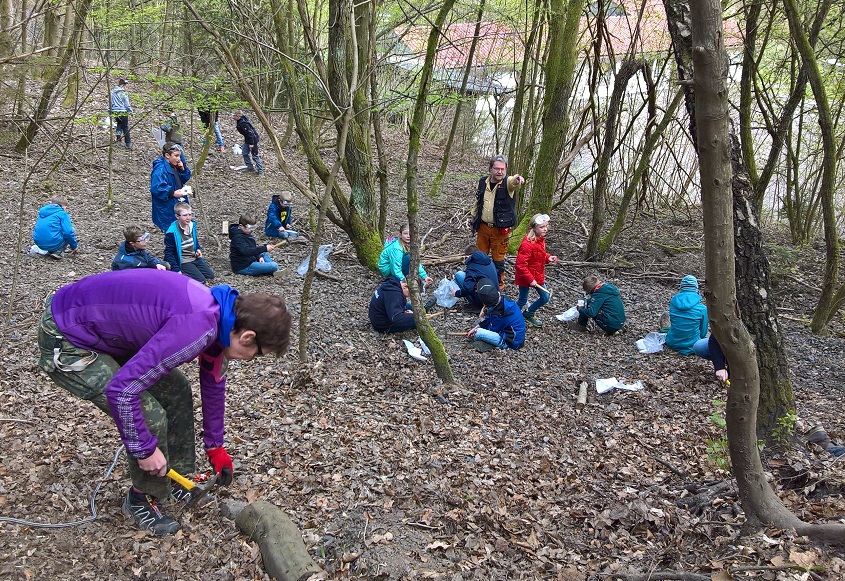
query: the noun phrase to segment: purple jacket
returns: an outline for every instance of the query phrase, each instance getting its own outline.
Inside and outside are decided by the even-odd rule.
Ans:
[[[66,339],[76,346],[127,361],[107,384],[105,392],[115,422],[128,453],[135,458],[146,458],[156,450],[157,440],[150,432],[143,418],[139,395],[175,368],[200,356],[218,357],[223,347],[217,340],[220,307],[208,288],[192,279],[173,272],[144,269],[128,269],[89,276],[57,290],[51,306],[56,325]],[[212,372],[199,366],[205,448],[217,447],[223,444],[226,377],[217,381]]]

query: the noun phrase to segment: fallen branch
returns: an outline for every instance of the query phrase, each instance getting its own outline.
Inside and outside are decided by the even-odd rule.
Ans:
[[[702,574],[667,571],[662,571],[658,572],[653,572],[645,574],[625,574],[617,573],[612,577],[626,581],[667,581],[671,580],[684,581],[711,581],[712,577],[708,574]]]
[[[318,276],[337,282],[342,282],[342,279],[338,276],[327,273],[320,270],[315,270],[315,274]]]

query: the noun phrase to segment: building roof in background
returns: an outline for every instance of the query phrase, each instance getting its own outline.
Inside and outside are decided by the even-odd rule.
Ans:
[[[668,52],[671,46],[671,39],[667,27],[663,0],[612,0],[606,18],[607,33],[614,53],[617,58],[623,57],[630,49],[631,43],[635,44],[637,54],[656,54]],[[523,40],[520,32],[509,26],[494,22],[482,22],[474,60],[476,67],[513,66],[521,61],[523,50]],[[474,33],[475,22],[458,22],[448,26],[441,37],[434,67],[441,69],[461,69],[465,67]],[[400,50],[394,57],[416,60],[424,58],[431,26],[398,27],[393,31],[408,50],[403,54]],[[726,48],[742,46],[742,37],[738,24],[733,20],[724,21]],[[588,41],[591,34],[586,30],[589,22],[595,25],[594,19],[581,18],[582,37]],[[602,46],[603,56],[608,56],[609,52],[606,42]],[[639,35],[636,34],[640,9],[643,15],[639,23]],[[594,8],[596,3],[591,0]]]

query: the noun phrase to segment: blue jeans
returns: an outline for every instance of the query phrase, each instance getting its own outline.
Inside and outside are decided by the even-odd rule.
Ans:
[[[276,238],[286,239],[288,238],[297,237],[298,233],[294,231],[290,230],[281,230],[274,234],[270,235],[271,237]]]
[[[258,143],[250,145],[245,142],[242,147],[242,154],[244,163],[249,170],[256,169],[259,174],[263,173],[263,166],[260,160]],[[254,168],[253,165],[253,159],[254,161]]]
[[[497,333],[486,329],[478,328],[473,338],[493,345],[498,348],[505,349],[508,347],[503,336]]]
[[[237,274],[252,276],[257,276],[271,274],[277,271],[279,267],[277,263],[273,261],[269,253],[266,252],[262,254],[265,262],[255,261],[246,268],[238,272]]]
[[[709,338],[705,338],[699,340],[694,343],[693,348],[693,352],[698,356],[710,360],[709,342]]]
[[[538,298],[528,307],[527,312],[532,315],[544,305],[549,302],[550,298],[549,294],[537,288]],[[527,303],[529,294],[531,287],[525,287],[519,286],[519,294],[517,304],[521,310]]]

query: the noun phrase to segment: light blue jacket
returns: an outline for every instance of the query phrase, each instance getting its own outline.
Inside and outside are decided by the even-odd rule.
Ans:
[[[401,241],[397,238],[385,242],[384,248],[380,256],[378,264],[378,268],[381,274],[386,277],[392,275],[400,280],[404,280],[406,276],[402,271],[402,264],[404,256],[407,253],[402,246]],[[423,279],[429,277],[421,263],[419,266],[419,277]]]
[[[133,113],[132,107],[131,107],[128,94],[122,86],[115,86],[110,93],[110,108],[112,113]]]
[[[59,204],[49,204],[41,207],[33,232],[33,242],[41,249],[50,252],[57,250],[63,247],[65,243],[72,249],[76,249],[78,244],[74,229],[69,214]]]
[[[707,308],[702,302],[702,297],[696,292],[692,290],[685,290],[678,293],[671,299],[669,309],[671,325],[665,339],[666,345],[684,355],[690,355],[693,351],[693,346],[695,342],[707,336],[708,328],[708,315]]]

